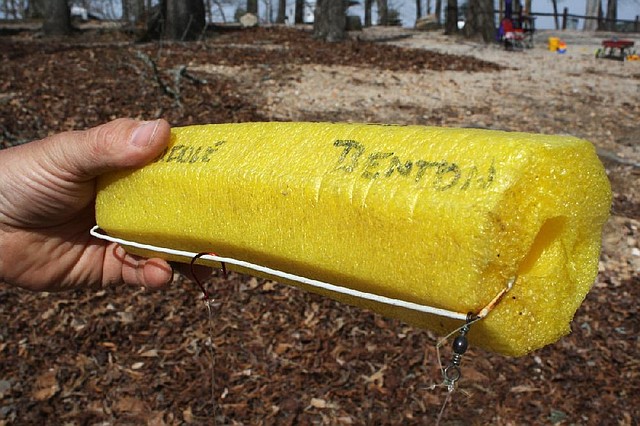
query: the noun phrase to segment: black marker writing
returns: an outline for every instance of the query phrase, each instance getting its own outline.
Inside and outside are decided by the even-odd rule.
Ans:
[[[461,167],[458,163],[450,161],[429,161],[421,159],[402,159],[393,152],[377,152],[367,153],[366,147],[360,142],[353,140],[336,140],[333,145],[338,148],[342,148],[338,157],[336,170],[350,173],[359,170],[360,176],[364,179],[370,180],[382,178],[389,178],[396,174],[401,177],[412,179],[416,184],[427,182],[437,191],[444,191],[454,188],[466,190],[472,187],[486,189],[493,183],[496,172],[493,160],[485,174],[481,173],[476,165]],[[366,158],[366,161],[358,161],[362,158]]]
[[[339,167],[337,168],[348,172],[352,172],[357,166],[359,157],[363,154],[365,150],[363,146],[359,143],[355,141],[351,140],[337,140],[333,143],[335,147],[344,147],[342,152],[338,161]]]
[[[208,146],[201,146],[195,147],[182,144],[175,145],[167,149],[163,154],[156,162],[177,163],[206,163],[210,161],[213,154],[218,151],[227,142],[223,141],[218,141]]]

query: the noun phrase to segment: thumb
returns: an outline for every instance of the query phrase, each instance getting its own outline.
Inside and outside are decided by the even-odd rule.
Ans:
[[[106,172],[130,168],[141,167],[156,158],[168,144],[170,139],[170,125],[164,120],[146,121],[138,121],[130,119],[119,119],[86,131],[74,132],[68,132],[53,136],[42,146],[50,150],[48,157],[51,165],[53,165],[64,174],[72,176],[79,181],[89,180]]]

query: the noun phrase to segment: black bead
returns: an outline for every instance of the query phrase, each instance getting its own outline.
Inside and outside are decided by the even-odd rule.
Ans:
[[[453,352],[457,354],[464,354],[466,351],[468,347],[468,341],[466,337],[461,335],[455,338],[453,342]]]

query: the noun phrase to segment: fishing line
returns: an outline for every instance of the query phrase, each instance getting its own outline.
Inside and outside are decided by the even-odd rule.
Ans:
[[[214,301],[195,273],[194,266],[199,259],[217,262],[221,264],[223,275],[227,276],[226,264],[234,265],[247,269],[337,293],[389,305],[463,321],[463,325],[450,333],[439,341],[436,346],[437,359],[443,376],[443,383],[431,387],[442,386],[447,389],[447,395],[438,415],[436,424],[440,424],[445,411],[458,382],[462,376],[460,368],[463,354],[466,352],[468,343],[466,336],[469,331],[470,326],[486,317],[498,304],[504,296],[515,284],[517,276],[512,277],[490,302],[477,313],[469,312],[463,313],[415,303],[361,291],[301,276],[245,261],[218,255],[212,252],[193,252],[162,247],[118,238],[107,235],[97,225],[90,230],[91,235],[97,238],[122,245],[183,258],[189,262],[194,280],[202,292],[209,316],[210,338],[210,348],[212,361],[215,357],[213,346],[213,322],[212,305]],[[456,332],[460,333],[453,343],[453,356],[449,364],[445,367],[441,363],[440,347]],[[216,415],[217,407],[215,401],[215,377],[212,371],[212,398],[214,410],[214,423]]]
[[[229,264],[288,280],[329,291],[388,305],[463,321],[466,321],[468,313],[464,313],[406,301],[367,292],[357,290],[301,276],[241,260],[217,255],[213,253],[200,253],[173,249],[142,243],[127,240],[110,236],[104,233],[98,226],[94,226],[90,232],[92,236],[104,240],[139,249],[185,258],[188,264],[195,258],[218,262],[222,264]]]

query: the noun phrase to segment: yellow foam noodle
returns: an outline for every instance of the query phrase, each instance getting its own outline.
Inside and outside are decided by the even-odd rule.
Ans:
[[[149,244],[194,252],[210,252],[302,276],[392,298],[460,312],[478,312],[517,275],[515,285],[488,316],[471,327],[470,342],[501,354],[519,356],[551,343],[568,333],[570,322],[597,275],[602,226],[610,213],[611,191],[605,172],[590,142],[567,136],[553,136],[469,129],[353,124],[298,123],[243,123],[173,128],[169,148],[153,163],[139,170],[109,174],[100,179],[96,207],[97,223],[108,235]],[[322,294],[442,333],[461,325],[458,321],[321,290]]]

